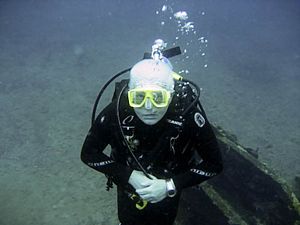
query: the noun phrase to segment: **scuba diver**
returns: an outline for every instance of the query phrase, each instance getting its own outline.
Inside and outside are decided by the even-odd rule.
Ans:
[[[99,114],[95,120],[95,114],[98,102],[108,83],[101,90],[94,106],[92,124],[84,142],[81,153],[81,160],[90,167],[106,175],[108,179],[107,188],[111,188],[113,183],[117,186],[118,217],[122,225],[173,225],[175,220],[182,189],[196,185],[219,174],[223,168],[221,155],[216,137],[201,105],[199,100],[200,90],[193,82],[184,79],[173,71],[169,58],[180,53],[179,47],[164,50],[165,45],[163,41],[158,38],[152,47],[152,53],[145,53],[144,58],[131,68],[123,71],[111,79],[109,83],[118,76],[130,71],[130,78],[116,83],[115,91],[112,100]],[[103,152],[109,144],[111,148],[109,157]]]

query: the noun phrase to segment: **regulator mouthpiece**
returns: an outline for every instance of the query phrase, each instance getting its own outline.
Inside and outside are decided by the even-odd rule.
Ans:
[[[152,50],[151,57],[155,60],[162,60],[163,58],[163,54],[162,52],[164,48],[166,48],[167,43],[165,43],[162,39],[159,39],[155,40],[153,45],[152,46]]]

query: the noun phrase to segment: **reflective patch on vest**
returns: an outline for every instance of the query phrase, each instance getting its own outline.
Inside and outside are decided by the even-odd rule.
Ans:
[[[200,175],[208,177],[212,177],[216,175],[216,173],[211,172],[207,172],[197,169],[190,169],[190,171]]]
[[[196,114],[195,112],[194,118],[195,122],[200,128],[204,126],[205,124],[205,120],[203,116],[198,112]]]
[[[104,166],[110,164],[114,162],[113,160],[106,160],[108,161],[96,162],[89,162],[88,165],[92,167],[99,167]]]
[[[103,123],[105,119],[105,116],[102,116],[100,120],[101,123]]]

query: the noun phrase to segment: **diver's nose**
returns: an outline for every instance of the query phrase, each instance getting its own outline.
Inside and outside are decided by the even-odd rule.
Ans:
[[[152,104],[149,98],[147,98],[145,102],[145,106],[144,104],[145,108],[146,109],[148,110],[152,109]]]

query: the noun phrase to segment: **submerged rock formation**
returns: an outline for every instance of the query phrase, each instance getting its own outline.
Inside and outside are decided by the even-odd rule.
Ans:
[[[239,144],[236,138],[231,138],[232,135],[227,135],[225,131],[218,127],[215,131],[222,151],[224,163],[224,170],[222,174],[195,188],[187,189],[183,194],[176,225],[284,225],[300,225],[300,205],[299,201],[284,180],[279,177],[262,163],[258,161],[253,152]]]

